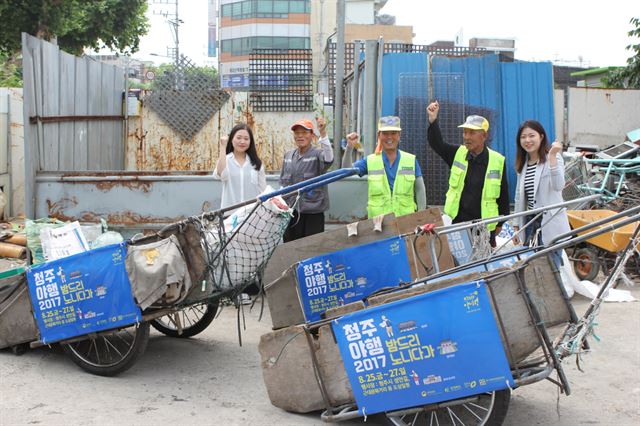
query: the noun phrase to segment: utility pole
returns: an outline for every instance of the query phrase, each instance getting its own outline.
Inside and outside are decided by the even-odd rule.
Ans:
[[[343,86],[345,69],[345,12],[346,14],[345,0],[337,0],[336,19],[336,62],[335,85],[334,112],[334,155],[338,162],[338,169],[341,156],[341,141],[343,132],[344,90]]]
[[[180,61],[179,36],[179,25],[184,22],[179,19],[179,0],[153,0],[153,4],[159,5],[163,7],[167,7],[167,9],[163,9],[158,12],[154,12],[154,14],[162,16],[166,19],[170,26],[174,43],[174,48],[168,48],[168,56],[173,58],[176,68],[178,67]],[[175,7],[172,13],[169,8],[171,6]]]

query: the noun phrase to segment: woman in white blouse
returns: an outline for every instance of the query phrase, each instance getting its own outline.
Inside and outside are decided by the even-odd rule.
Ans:
[[[264,165],[258,156],[252,130],[245,124],[237,124],[231,131],[228,137],[221,137],[219,145],[219,157],[213,175],[215,179],[221,180],[223,185],[222,190],[221,204],[220,209],[256,198],[266,187],[266,178]]]
[[[557,141],[550,144],[543,126],[538,121],[530,120],[523,122],[518,131],[516,141],[517,148],[516,165],[516,171],[518,175],[515,197],[515,212],[523,212],[531,209],[544,207],[563,202],[562,191],[565,185],[564,170],[564,163],[562,157],[562,144]],[[555,209],[545,211],[536,223],[527,227],[524,240],[530,244],[537,234],[539,235],[537,243],[548,243],[556,236],[570,231],[570,227],[566,213],[566,209]],[[534,215],[518,218],[516,230],[532,219]],[[540,228],[540,233],[535,232]]]

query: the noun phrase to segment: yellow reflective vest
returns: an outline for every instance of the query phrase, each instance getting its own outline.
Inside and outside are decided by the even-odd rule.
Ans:
[[[399,162],[392,194],[384,168],[382,154],[372,154],[367,157],[368,183],[368,217],[371,218],[383,214],[394,213],[397,217],[415,212],[418,209],[414,199],[415,169],[415,155],[398,150]]]
[[[504,168],[505,157],[495,151],[487,148],[489,156],[481,198],[481,218],[484,219],[499,216],[499,211],[497,200],[500,196],[502,176]],[[468,149],[464,146],[460,146],[457,151],[451,169],[451,171],[444,209],[444,213],[453,219],[457,216],[459,209],[460,201],[464,187],[464,183],[468,168],[468,163],[467,159]],[[487,226],[490,231],[495,230],[497,223],[492,223]]]

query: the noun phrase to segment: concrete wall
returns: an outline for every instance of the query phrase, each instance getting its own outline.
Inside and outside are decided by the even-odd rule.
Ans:
[[[24,152],[23,111],[22,88],[0,88],[0,147],[3,151],[2,159],[3,163],[0,169],[0,180],[7,198],[7,202],[4,212],[6,217],[24,214],[25,187]]]
[[[631,130],[640,128],[640,90],[622,90],[591,88],[569,88],[568,105],[568,139],[572,145],[595,145],[602,148],[623,142],[625,138],[625,134]]]

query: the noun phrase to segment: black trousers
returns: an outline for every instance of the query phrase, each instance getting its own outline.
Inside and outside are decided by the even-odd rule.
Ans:
[[[324,213],[304,213],[300,214],[296,209],[283,236],[283,241],[287,242],[295,240],[319,233],[324,232]]]

